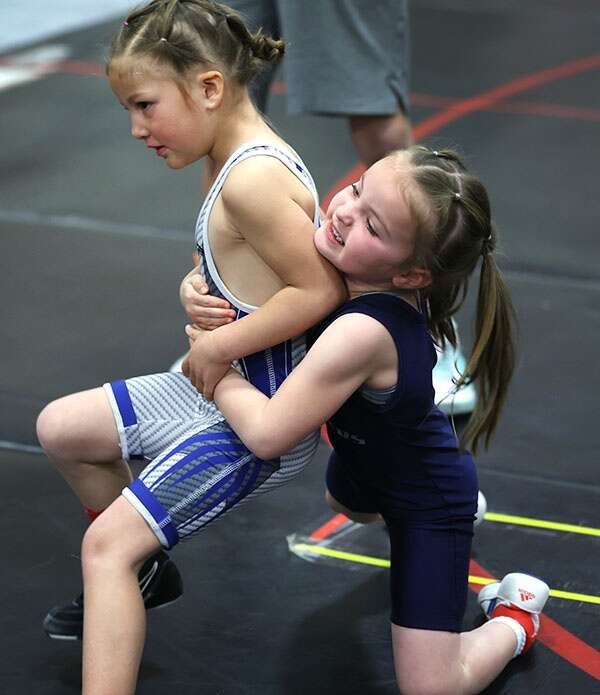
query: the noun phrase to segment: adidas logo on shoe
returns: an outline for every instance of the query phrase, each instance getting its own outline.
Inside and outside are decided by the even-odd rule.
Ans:
[[[534,600],[536,598],[535,594],[531,592],[521,588],[518,589],[521,600],[522,601]]]

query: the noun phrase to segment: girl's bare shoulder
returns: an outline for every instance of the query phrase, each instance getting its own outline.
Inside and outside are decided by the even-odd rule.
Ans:
[[[299,189],[312,197],[306,187],[290,169],[281,161],[275,157],[267,155],[256,155],[241,162],[231,169],[223,186],[221,194],[225,202],[234,202],[241,197],[252,196],[256,199],[277,200],[281,201],[295,197]]]

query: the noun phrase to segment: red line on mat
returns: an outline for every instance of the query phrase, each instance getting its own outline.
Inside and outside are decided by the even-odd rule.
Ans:
[[[323,540],[336,531],[341,526],[347,522],[348,518],[342,514],[337,514],[327,522],[310,534],[310,540]]]
[[[437,131],[444,126],[469,114],[486,108],[501,100],[554,81],[579,74],[586,71],[600,68],[600,53],[591,56],[575,60],[521,77],[504,84],[468,98],[458,101],[442,111],[422,121],[415,129],[415,139],[419,139]]]
[[[497,102],[481,110],[502,113],[520,114],[577,120],[592,122],[600,122],[600,109],[571,106],[563,104],[519,100],[517,101],[503,101]],[[428,108],[445,108],[456,103],[457,99],[450,97],[442,97],[428,94],[412,93],[410,99],[412,104]]]

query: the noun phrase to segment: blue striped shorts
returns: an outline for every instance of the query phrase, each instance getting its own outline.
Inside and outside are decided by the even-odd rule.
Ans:
[[[319,442],[319,433],[315,432],[290,452],[277,459],[267,461],[257,458],[241,441],[229,426],[214,403],[206,401],[182,373],[164,373],[134,378],[103,385],[117,423],[123,458],[127,460],[143,458],[150,461],[136,480],[123,490],[123,495],[141,514],[156,534],[162,546],[169,548],[198,531],[242,502],[286,483],[300,473],[313,456]]]

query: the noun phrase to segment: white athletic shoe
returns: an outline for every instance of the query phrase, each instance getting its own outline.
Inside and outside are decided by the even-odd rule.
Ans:
[[[466,360],[460,348],[460,341],[455,349],[448,343],[443,351],[437,350],[437,362],[432,374],[433,385],[435,392],[435,402],[442,411],[449,415],[458,415],[469,414],[474,410],[476,402],[476,392],[474,384],[468,384],[462,387],[457,392],[454,382],[459,379],[466,366]]]
[[[525,633],[525,640],[519,651],[527,651],[534,641],[539,631],[539,616],[545,605],[549,595],[549,588],[547,584],[538,578],[522,573],[509,573],[499,582],[494,582],[483,587],[478,596],[478,602],[487,619],[498,618],[505,620],[509,618],[519,623],[523,628]]]
[[[476,516],[474,522],[474,526],[479,526],[483,522],[487,508],[487,502],[485,497],[481,491],[478,491],[478,502]]]

